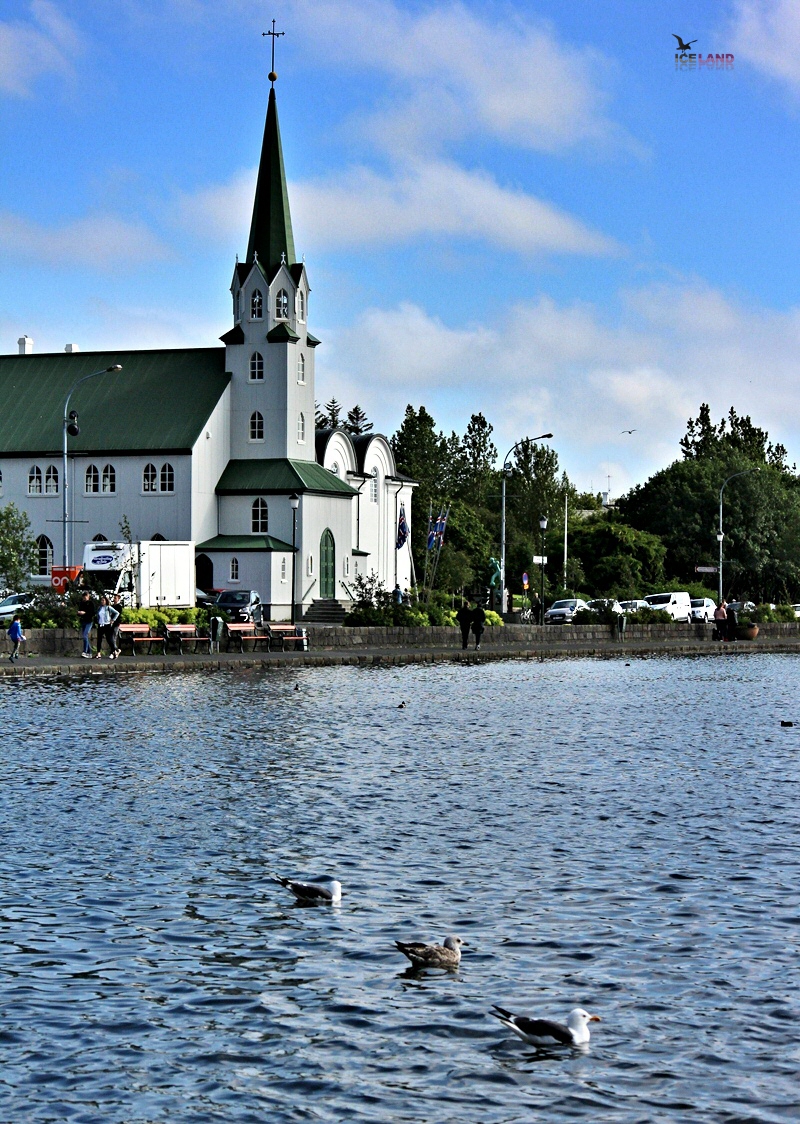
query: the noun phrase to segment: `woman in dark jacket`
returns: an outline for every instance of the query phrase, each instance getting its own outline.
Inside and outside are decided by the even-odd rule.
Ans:
[[[476,604],[476,606],[472,612],[471,617],[471,629],[476,639],[476,651],[480,648],[481,637],[485,627],[485,623],[486,615],[484,610],[480,605]]]

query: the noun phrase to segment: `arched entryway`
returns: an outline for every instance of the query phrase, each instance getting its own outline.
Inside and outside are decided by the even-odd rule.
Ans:
[[[324,599],[333,599],[335,595],[335,545],[333,536],[330,530],[326,529],[322,535],[320,545],[320,596]]]
[[[213,573],[213,562],[207,555],[201,554],[196,557],[195,567],[196,571],[196,582],[197,588],[208,591],[214,588]]]

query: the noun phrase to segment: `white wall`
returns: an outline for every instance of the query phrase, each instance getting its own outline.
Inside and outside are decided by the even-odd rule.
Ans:
[[[205,426],[193,448],[192,462],[191,523],[193,532],[192,537],[198,543],[213,537],[218,533],[217,499],[215,489],[230,457],[230,386],[223,395]]]

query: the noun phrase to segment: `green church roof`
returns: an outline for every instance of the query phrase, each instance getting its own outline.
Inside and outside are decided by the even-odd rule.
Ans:
[[[257,252],[259,262],[269,270],[280,264],[282,253],[290,266],[295,263],[295,253],[274,86],[270,91],[246,260],[248,266],[252,264]]]
[[[207,348],[16,355],[0,355],[0,455],[56,453],[62,449],[64,404],[71,387],[84,376],[120,363],[123,370],[99,375],[76,388],[69,405],[78,412],[80,435],[68,438],[70,453],[161,451],[190,451],[232,377],[225,370],[225,348]]]
[[[315,462],[309,462],[278,458],[274,459],[233,460],[228,463],[216,487],[216,493],[220,495],[235,495],[304,493],[356,495],[355,489]]]
[[[213,538],[201,543],[196,544],[196,550],[209,552],[222,551],[253,552],[292,552],[293,548],[291,544],[269,535],[218,535]]]

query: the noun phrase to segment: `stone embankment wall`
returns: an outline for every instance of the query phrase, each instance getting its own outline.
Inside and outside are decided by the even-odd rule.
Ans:
[[[398,647],[411,649],[440,648],[461,649],[461,635],[459,629],[444,627],[415,628],[357,627],[312,625],[308,627],[311,651],[352,651]],[[531,647],[576,648],[601,645],[615,646],[619,643],[610,627],[598,625],[544,626],[511,624],[487,628],[482,638],[482,647],[496,650]],[[657,647],[663,644],[711,642],[712,626],[677,624],[630,625],[625,634],[625,643]],[[60,656],[78,656],[81,650],[80,634],[74,630],[46,629],[29,629],[23,650],[30,654]],[[760,624],[756,644],[800,643],[800,621],[793,623]],[[470,645],[474,648],[474,637],[470,637]],[[6,649],[11,649],[6,637]]]

